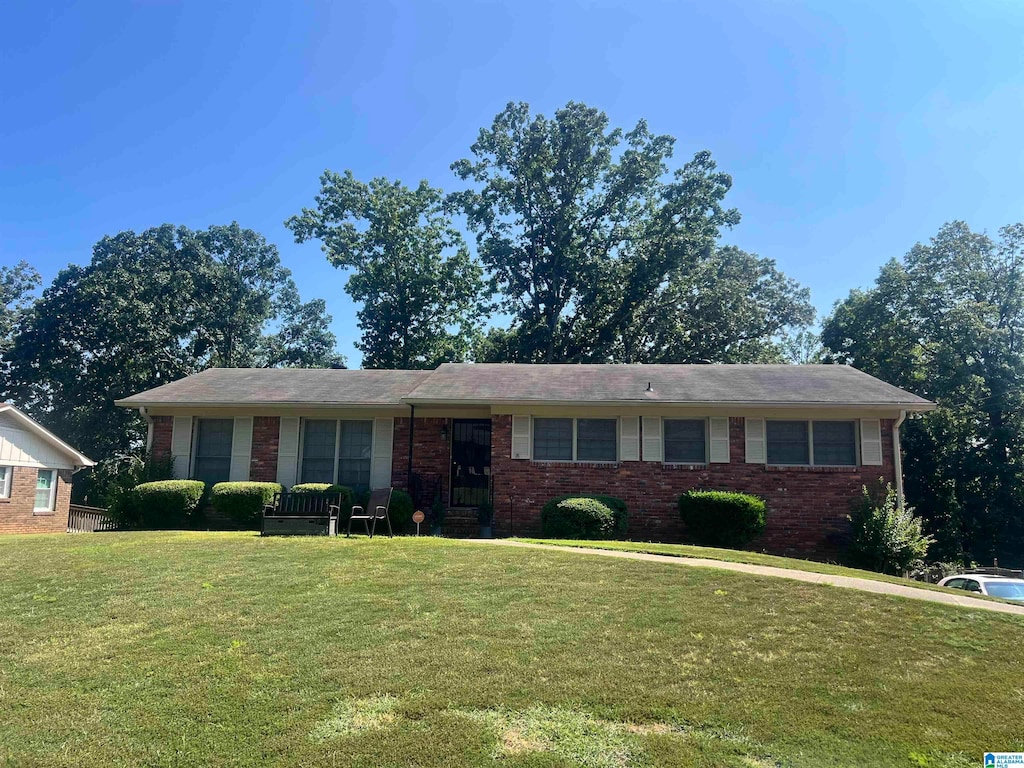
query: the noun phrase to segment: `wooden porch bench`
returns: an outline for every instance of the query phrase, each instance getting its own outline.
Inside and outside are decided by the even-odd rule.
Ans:
[[[273,502],[264,507],[261,528],[261,535],[309,535],[332,536],[337,535],[337,524],[343,501],[343,493],[300,493],[282,492],[275,494]]]

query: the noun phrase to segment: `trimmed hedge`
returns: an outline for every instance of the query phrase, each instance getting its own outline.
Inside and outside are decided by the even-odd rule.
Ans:
[[[580,537],[576,536],[551,536],[555,538],[608,538],[625,535],[628,525],[628,508],[626,502],[616,497],[597,494],[567,494],[553,498],[546,503],[542,510],[542,529],[547,532],[548,526],[545,521],[553,515],[557,516],[556,507],[560,502],[571,499],[589,499],[598,501],[612,511],[614,521],[612,530],[608,535],[599,537],[595,536]]]
[[[628,523],[628,510],[624,501],[615,497],[595,495],[577,495],[558,496],[546,503],[542,510],[541,520],[543,536],[550,538],[589,539],[607,539],[624,532]]]
[[[679,499],[679,512],[690,536],[697,544],[729,548],[742,548],[762,533],[765,527],[766,505],[764,500],[750,494],[718,491],[691,491],[681,495]]]
[[[134,508],[135,517],[143,528],[172,528],[185,526],[194,521],[199,516],[206,489],[205,483],[197,480],[166,480],[144,483],[132,488],[130,505]]]
[[[242,526],[254,526],[259,523],[264,505],[272,503],[275,494],[281,492],[282,487],[279,483],[261,482],[222,482],[213,486],[211,494],[212,505],[217,513]]]

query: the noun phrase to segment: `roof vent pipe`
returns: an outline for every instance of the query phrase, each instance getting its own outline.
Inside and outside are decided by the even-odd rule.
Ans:
[[[648,382],[648,383],[646,391],[649,392],[653,392],[654,390],[651,382]]]

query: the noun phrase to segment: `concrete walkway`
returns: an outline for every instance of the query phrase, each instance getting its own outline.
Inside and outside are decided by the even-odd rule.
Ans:
[[[754,575],[781,578],[817,584],[824,584],[870,592],[969,608],[1024,616],[1024,606],[973,598],[968,595],[935,591],[864,578],[816,573],[792,569],[691,557],[673,556],[605,549],[561,546],[495,539],[487,540],[474,540],[474,543],[486,543],[491,545],[537,549],[558,552],[609,557],[689,567],[712,568]]]

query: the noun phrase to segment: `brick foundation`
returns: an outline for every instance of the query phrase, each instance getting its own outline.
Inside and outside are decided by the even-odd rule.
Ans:
[[[58,470],[57,489],[54,512],[33,512],[37,479],[37,469],[30,467],[13,467],[10,498],[0,499],[0,534],[15,533],[64,533],[67,529],[72,474],[70,470]]]

